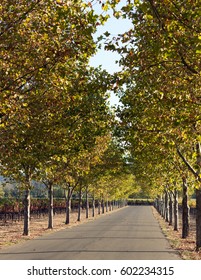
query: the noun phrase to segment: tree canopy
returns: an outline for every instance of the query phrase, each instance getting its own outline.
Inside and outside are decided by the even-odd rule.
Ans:
[[[63,184],[67,182],[76,185],[80,180],[94,189],[92,182],[96,185],[97,191],[103,195],[125,197],[140,189],[153,196],[160,194],[166,187],[175,188],[185,178],[191,176],[194,180],[193,187],[196,191],[197,205],[201,213],[201,120],[200,116],[201,60],[201,14],[199,1],[141,0],[127,1],[119,8],[120,0],[94,1],[23,0],[17,1],[3,0],[0,6],[0,153],[0,173],[22,183],[26,192],[25,199],[28,212],[32,180]],[[97,52],[98,44],[93,37],[99,25],[104,24],[108,17],[107,12],[110,8],[117,19],[126,18],[132,23],[132,27],[124,33],[111,38],[108,31],[100,36],[98,40],[105,40],[105,50],[116,52],[122,56],[119,62],[122,70],[111,75],[100,68],[89,67],[89,58]],[[119,95],[121,104],[114,115],[108,104],[108,92],[112,90]],[[197,248],[201,247],[201,223],[197,228]],[[98,3],[104,12],[97,14],[94,7]]]
[[[121,56],[119,63],[123,69],[117,76],[118,91],[122,105],[118,111],[120,122],[118,133],[132,157],[133,165],[136,178],[140,178],[141,182],[154,182],[156,192],[160,192],[160,186],[177,180],[178,173],[181,178],[191,175],[197,183],[192,185],[196,188],[197,204],[198,209],[200,204],[200,163],[201,156],[200,141],[201,130],[200,107],[200,80],[201,60],[200,51],[201,47],[200,26],[200,6],[199,1],[155,1],[151,0],[145,1],[137,0],[132,3],[128,0],[120,10],[116,4],[120,1],[108,1],[111,5],[117,18],[128,18],[134,26],[124,33],[108,41],[109,34],[104,33],[107,40],[106,49],[118,52]],[[197,229],[197,246],[200,247],[200,242],[199,225]]]

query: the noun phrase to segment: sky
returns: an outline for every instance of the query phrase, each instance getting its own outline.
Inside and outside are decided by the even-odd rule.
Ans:
[[[90,63],[91,66],[97,67],[101,65],[103,69],[107,70],[111,74],[120,70],[120,67],[114,62],[120,58],[120,57],[117,53],[109,51],[105,51],[103,47],[102,49],[98,51],[96,55],[91,58]],[[97,33],[95,34],[95,38],[107,31],[115,37],[115,36],[128,30],[132,27],[130,21],[123,19],[117,19],[112,16],[112,13],[110,13],[110,17],[111,16],[105,24],[104,26],[99,26],[97,29]],[[117,105],[119,101],[118,97],[113,94],[111,94],[110,101],[111,106]],[[125,2],[126,1],[121,1],[121,6],[123,2],[124,4]]]

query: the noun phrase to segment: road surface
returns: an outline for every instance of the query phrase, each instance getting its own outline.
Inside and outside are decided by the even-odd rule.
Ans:
[[[180,259],[176,251],[173,250],[163,234],[157,221],[154,217],[150,206],[129,206],[102,216],[97,219],[57,232],[45,235],[36,239],[27,241],[17,245],[14,245],[6,249],[0,250],[0,259],[9,260],[166,260],[173,260]]]

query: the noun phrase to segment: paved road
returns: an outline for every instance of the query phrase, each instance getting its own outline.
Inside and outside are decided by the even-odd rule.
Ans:
[[[45,235],[36,239],[27,241],[22,244],[15,245],[6,250],[0,250],[0,259],[19,260],[65,260],[69,259],[74,260],[125,260],[157,260],[161,259],[174,260],[179,259],[178,255],[170,246],[168,242],[162,233],[158,223],[154,217],[150,206],[130,206],[104,216],[92,221],[64,230],[50,234]]]

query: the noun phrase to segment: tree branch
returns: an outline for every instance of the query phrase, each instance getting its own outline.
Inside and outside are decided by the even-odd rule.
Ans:
[[[150,4],[154,14],[158,20],[160,28],[164,31],[165,31],[165,27],[163,22],[162,21],[159,13],[155,5],[153,0],[148,0],[148,1]]]
[[[198,74],[198,72],[187,63],[183,56],[181,52],[178,52],[181,58],[181,60],[183,64],[188,70],[194,74]]]
[[[181,158],[185,164],[191,172],[195,177],[197,179],[198,179],[199,182],[201,182],[201,177],[199,175],[194,169],[189,162],[188,162],[179,149],[180,148],[177,148],[177,152],[178,154]]]
[[[26,11],[18,18],[13,22],[11,23],[7,26],[6,27],[0,34],[1,37],[4,33],[5,33],[10,29],[14,27],[15,25],[19,24],[27,17],[29,13],[31,13],[34,9],[41,1],[42,0],[37,0],[36,3],[33,3],[30,8],[26,9],[28,10]]]

